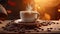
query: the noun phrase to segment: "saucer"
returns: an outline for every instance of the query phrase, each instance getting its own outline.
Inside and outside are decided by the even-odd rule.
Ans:
[[[18,19],[14,21],[14,23],[22,25],[36,25],[36,23],[34,22],[25,22],[21,20],[23,19]]]
[[[23,22],[22,19],[18,19],[14,21],[16,23]]]
[[[22,19],[18,19],[13,22],[18,23],[31,23],[35,22],[34,20],[33,22],[23,21]]]

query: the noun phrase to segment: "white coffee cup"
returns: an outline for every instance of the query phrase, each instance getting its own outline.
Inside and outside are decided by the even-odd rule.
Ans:
[[[34,11],[28,12],[30,11],[20,11],[20,18],[21,18],[23,22],[34,22],[38,17],[38,13]]]

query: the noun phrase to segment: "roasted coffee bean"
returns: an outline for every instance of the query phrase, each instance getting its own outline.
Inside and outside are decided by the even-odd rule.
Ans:
[[[1,22],[0,22],[1,25],[3,23]]]
[[[51,30],[46,30],[49,32],[51,32]]]
[[[37,28],[40,29],[42,28]]]
[[[60,28],[57,29],[60,30]]]
[[[4,28],[6,27],[1,27]]]
[[[49,28],[52,29],[54,28]]]
[[[35,30],[38,32],[39,32],[39,30]]]
[[[50,23],[49,25],[51,25]]]
[[[55,22],[51,22],[54,24],[55,24]]]
[[[58,22],[57,24],[59,24]]]
[[[13,31],[16,32],[18,31]]]
[[[44,31],[44,29],[40,29],[43,31]]]
[[[49,29],[48,27],[47,30]]]

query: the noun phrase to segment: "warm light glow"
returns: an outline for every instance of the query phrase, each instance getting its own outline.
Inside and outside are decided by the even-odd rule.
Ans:
[[[49,14],[45,13],[45,18],[46,20],[50,20],[50,18],[51,18]]]
[[[11,10],[7,10],[7,13],[11,14],[13,12]]]
[[[40,9],[40,7],[37,3],[35,6],[35,10]]]
[[[40,9],[39,5],[38,8],[39,9]]]
[[[58,12],[60,12],[60,9],[58,9]]]
[[[56,0],[34,0],[35,4],[34,4],[36,9],[38,9],[38,7],[43,7],[38,10],[43,9],[44,11],[44,8],[49,7],[47,8],[57,6],[59,4],[59,0],[58,1]]]
[[[57,0],[34,0],[35,4],[40,4],[38,5],[48,7],[52,6],[56,6],[58,4]],[[58,1],[59,1],[60,0],[58,0]]]
[[[43,13],[44,16],[42,16],[42,19],[50,20],[51,18],[51,16],[45,12],[50,10],[46,10],[46,6],[48,8],[57,6],[59,4],[59,0],[58,1],[56,0],[34,0],[35,4],[34,3],[35,7],[34,8],[41,13]],[[59,11],[60,13],[60,10],[58,10]],[[41,18],[41,15],[40,16]]]

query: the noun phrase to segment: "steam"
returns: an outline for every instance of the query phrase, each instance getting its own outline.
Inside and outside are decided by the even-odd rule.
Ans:
[[[32,7],[29,3],[28,6],[26,8],[27,11],[31,12],[33,8]]]

